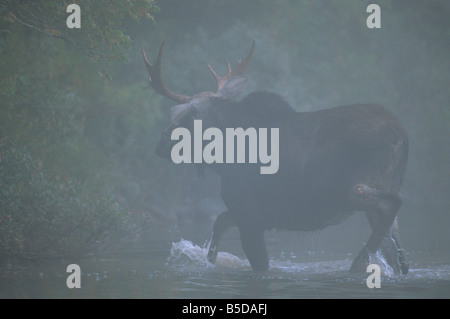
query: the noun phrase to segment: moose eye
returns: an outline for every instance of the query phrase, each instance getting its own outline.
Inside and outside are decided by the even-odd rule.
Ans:
[[[181,123],[187,119],[188,119],[192,118],[195,113],[195,108],[193,104],[191,103],[186,103],[184,104],[180,104],[173,107],[172,106],[171,112],[170,119],[172,123],[176,125],[180,125]]]

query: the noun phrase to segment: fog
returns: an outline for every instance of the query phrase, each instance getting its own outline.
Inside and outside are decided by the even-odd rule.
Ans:
[[[214,82],[205,65],[209,64],[224,73],[227,60],[233,63],[247,54],[252,41],[256,40],[256,50],[246,73],[249,79],[247,91],[266,90],[280,94],[298,111],[314,111],[344,104],[365,103],[376,103],[384,106],[398,117],[408,132],[410,140],[410,152],[405,181],[401,193],[404,203],[399,213],[401,233],[405,246],[414,249],[443,249],[449,245],[448,234],[450,219],[446,205],[448,201],[448,160],[450,153],[448,123],[449,100],[447,90],[449,79],[445,66],[448,66],[449,24],[445,17],[450,7],[445,3],[437,1],[427,3],[413,2],[379,3],[382,10],[382,29],[368,29],[365,24],[365,3],[348,1],[341,6],[324,1],[310,6],[297,5],[289,14],[275,10],[270,15],[286,14],[287,18],[263,23],[257,15],[241,16],[239,5],[230,5],[227,9],[233,23],[216,21],[208,16],[199,17],[191,10],[192,18],[188,18],[182,10],[183,20],[190,24],[190,28],[179,28],[175,39],[165,38],[167,42],[164,58],[164,77],[170,88],[186,95],[214,89]],[[193,167],[168,165],[167,168],[177,181],[175,185],[182,188],[181,193],[188,196],[196,188],[220,202],[218,186],[203,187],[215,183],[215,177],[208,173],[205,181],[198,180]],[[356,227],[369,227],[362,217],[356,225],[351,222],[337,227],[342,237]],[[159,40],[136,42],[136,47],[152,48],[155,59]],[[167,105],[166,116],[161,120],[165,125],[172,102],[164,101]],[[132,59],[139,69],[140,60],[137,52]],[[178,18],[176,9],[172,14],[166,11],[172,20]],[[205,2],[205,6],[215,7],[212,3]],[[270,13],[260,12],[261,17]]]
[[[357,0],[335,1],[254,1],[168,0],[155,2],[159,9],[150,11],[153,20],[122,18],[119,27],[125,38],[130,40],[122,61],[101,60],[102,52],[119,50],[105,41],[96,53],[93,38],[84,42],[83,23],[79,34],[48,32],[40,32],[25,23],[29,7],[17,8],[7,1],[1,1],[0,66],[0,91],[3,102],[0,124],[2,199],[0,217],[0,261],[3,269],[21,267],[24,256],[44,263],[55,258],[73,259],[110,254],[142,253],[148,257],[145,266],[183,264],[169,251],[173,244],[187,240],[202,254],[210,238],[215,217],[226,209],[221,197],[220,178],[209,169],[202,178],[194,165],[172,163],[157,156],[154,151],[161,133],[169,122],[171,109],[176,103],[159,95],[150,88],[141,54],[144,49],[150,61],[155,61],[161,44],[165,40],[162,71],[164,82],[176,93],[190,95],[217,88],[206,64],[225,75],[228,60],[233,66],[247,55],[253,40],[256,44],[252,59],[245,71],[248,81],[244,96],[257,90],[278,93],[298,112],[310,112],[347,104],[372,103],[382,105],[399,119],[409,134],[409,158],[401,194],[403,203],[398,214],[401,240],[414,268],[421,269],[424,258],[448,254],[450,247],[449,229],[450,151],[450,3],[446,1],[372,1],[381,7],[381,28],[368,28],[366,8],[371,2]],[[284,276],[296,283],[304,279],[283,274],[284,259],[306,262],[335,258],[354,258],[370,236],[370,227],[364,213],[356,213],[351,218],[338,225],[313,233],[274,231],[265,233],[269,256],[277,271],[273,277]],[[218,263],[233,268],[231,255],[245,261],[237,230],[233,229],[223,237]],[[11,283],[4,296],[40,297],[39,289],[23,288],[24,295]],[[139,297],[174,297],[176,284],[172,289],[160,294],[142,287]],[[98,30],[109,36],[105,16],[97,19],[93,12],[88,18],[98,22]],[[266,297],[275,295],[244,291],[224,296]],[[296,297],[295,292],[282,288],[279,297]],[[235,268],[248,270],[248,265],[240,261]],[[320,267],[347,267],[344,262]],[[104,296],[101,291],[111,289],[107,286],[97,290],[97,296]],[[191,248],[177,246],[183,254]],[[6,281],[14,275],[4,270]],[[174,282],[186,273],[174,275]],[[207,280],[216,277],[207,271]],[[394,284],[408,285],[402,279]],[[159,273],[151,273],[160,282]],[[448,265],[449,259],[438,261]],[[82,17],[87,14],[81,5]]]

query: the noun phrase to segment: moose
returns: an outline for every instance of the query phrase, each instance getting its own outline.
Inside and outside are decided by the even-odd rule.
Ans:
[[[277,94],[268,92],[253,92],[238,102],[238,98],[243,92],[247,78],[242,74],[250,62],[255,46],[254,40],[249,55],[232,69],[229,62],[225,76],[219,76],[210,65],[206,65],[217,83],[217,92],[206,91],[190,96],[175,93],[168,89],[162,79],[162,57],[164,41],[161,46],[155,64],[150,63],[144,50],[142,51],[150,85],[156,92],[178,103],[171,110],[170,120],[156,148],[157,155],[170,160],[171,150],[175,143],[170,136],[174,129],[182,127],[192,131],[194,120],[202,120],[203,127],[212,127],[224,130],[230,127],[255,128],[268,127],[279,128],[279,169],[276,174],[260,175],[258,165],[250,163],[240,164],[215,163],[205,164],[195,164],[201,173],[206,165],[217,173],[221,180],[221,197],[227,209],[216,218],[207,258],[211,263],[215,263],[222,235],[231,227],[238,226],[242,247],[254,271],[266,271],[270,266],[264,238],[264,231],[273,229],[299,231],[315,231],[341,222],[356,212],[364,212],[368,219],[372,232],[364,246],[352,263],[350,272],[365,272],[372,256],[380,252],[394,272],[406,274],[410,266],[400,241],[397,214],[402,202],[399,192],[403,182],[408,156],[408,135],[399,121],[383,107],[373,104],[346,105],[312,112],[297,112]]]

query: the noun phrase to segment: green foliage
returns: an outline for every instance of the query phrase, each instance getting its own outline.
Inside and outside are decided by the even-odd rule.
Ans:
[[[146,18],[153,21],[152,14],[158,10],[153,0],[98,0],[72,1],[50,1],[46,0],[26,1],[5,0],[0,3],[0,8],[5,20],[14,23],[18,23],[48,36],[58,38],[63,40],[74,49],[90,57],[95,61],[101,61],[113,59],[125,59],[125,53],[130,47],[131,39],[120,26],[125,18],[137,19]],[[70,3],[81,3],[82,13],[82,28],[73,30],[66,27],[67,16],[66,9]]]
[[[46,173],[47,169],[41,160],[34,159],[26,147],[21,147],[7,139],[3,139],[0,144],[0,253],[10,255],[53,255],[57,254],[72,255],[84,252],[91,247],[94,241],[101,240],[105,235],[118,229],[123,226],[123,213],[114,199],[106,194],[98,193],[92,193],[89,186],[68,176],[50,176]]]
[[[151,19],[155,8],[153,1],[84,1],[82,6],[83,14],[83,27],[74,35],[65,25],[67,3],[60,1],[0,1],[0,185],[0,255],[29,255],[80,254],[92,249],[113,232],[127,230],[126,207],[119,205],[118,186],[112,182],[121,179],[110,174],[111,170],[120,166],[115,160],[119,156],[109,156],[113,149],[100,146],[110,143],[108,125],[101,130],[86,131],[87,118],[97,109],[98,103],[114,101],[129,106],[128,95],[123,98],[109,97],[114,90],[105,81],[104,63],[109,63],[109,71],[113,71],[115,66],[112,62],[122,60],[130,46],[130,38],[121,24],[126,19]],[[104,111],[112,115],[120,109],[117,103]],[[102,117],[98,115],[96,123],[89,122],[95,128],[101,123]],[[107,117],[113,124],[117,117]],[[101,135],[108,137],[102,140]]]

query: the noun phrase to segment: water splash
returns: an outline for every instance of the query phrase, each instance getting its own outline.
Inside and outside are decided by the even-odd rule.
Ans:
[[[369,263],[372,264],[376,264],[380,266],[381,274],[385,277],[393,277],[395,276],[395,272],[393,268],[388,264],[386,259],[384,255],[380,252],[382,251],[377,250],[375,254],[369,254]]]
[[[372,292],[366,286],[367,273],[349,273],[352,260],[347,258],[341,259],[330,256],[331,260],[309,261],[307,256],[303,257],[293,257],[288,253],[283,254],[284,258],[274,258],[270,260],[270,269],[266,272],[253,272],[247,259],[239,257],[229,252],[219,252],[217,257],[216,264],[212,264],[207,260],[208,244],[198,245],[188,240],[182,240],[172,243],[169,256],[166,262],[167,269],[175,278],[179,278],[181,287],[187,291],[204,291],[205,287],[213,287],[214,291],[229,292],[238,295],[242,293],[238,288],[247,287],[248,282],[252,283],[251,287],[268,284],[281,286],[280,289],[297,296],[297,290],[308,289],[312,291],[325,291],[327,295],[334,296],[332,292],[342,290],[344,294],[367,294],[368,298]],[[411,269],[409,275],[396,275],[393,270],[387,263],[382,253],[378,252],[370,255],[369,262],[380,265],[382,273],[382,290],[394,294],[396,291],[400,294],[432,284],[448,283],[450,268],[449,264],[427,266],[417,265]]]
[[[216,260],[216,264],[212,264],[208,261],[207,256],[208,248],[199,246],[187,240],[182,239],[178,242],[172,243],[170,255],[167,261],[167,265],[171,265],[179,267],[181,266],[185,269],[191,268],[199,270],[203,269],[205,270],[212,269],[216,267],[239,268],[249,268],[250,266],[249,262],[230,253],[224,252],[219,252]]]
[[[167,261],[166,265],[174,267],[179,271],[192,271],[196,272],[201,271],[207,271],[215,269],[228,269],[251,270],[250,262],[246,259],[242,259],[228,252],[219,252],[217,257],[216,264],[212,264],[207,260],[208,244],[203,247],[195,244],[190,241],[182,239],[178,242],[173,243],[170,251],[170,255]],[[287,260],[272,259],[270,262],[270,267],[269,271],[266,275],[299,274],[302,278],[324,274],[332,275],[338,273],[347,272],[350,267],[351,263],[350,259],[327,261],[313,262],[302,262]]]

